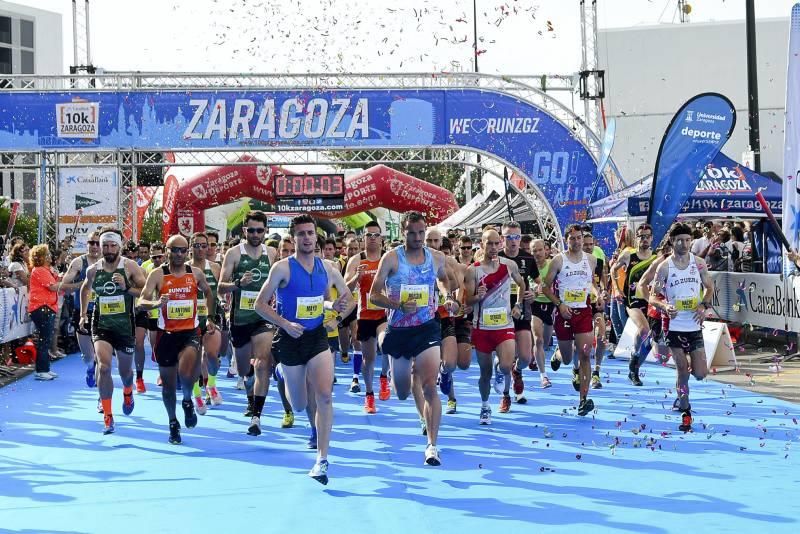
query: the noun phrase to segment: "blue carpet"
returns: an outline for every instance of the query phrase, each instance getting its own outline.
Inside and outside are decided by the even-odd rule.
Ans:
[[[145,374],[148,392],[137,396],[133,415],[121,415],[121,385],[115,375],[116,434],[102,436],[102,417],[95,412],[96,392],[85,387],[82,359],[73,355],[53,365],[60,377],[52,382],[35,382],[31,376],[0,390],[0,532],[62,533],[85,532],[180,532],[193,533],[313,531],[401,533],[504,532],[617,531],[675,532],[698,529],[708,532],[798,532],[800,513],[796,492],[800,476],[797,406],[710,381],[691,384],[696,430],[688,435],[677,431],[678,419],[671,409],[675,371],[653,365],[646,366],[645,387],[635,388],[625,381],[626,362],[608,361],[604,366],[604,389],[592,393],[598,409],[593,416],[579,419],[568,368],[552,374],[553,389],[538,390],[538,373],[526,372],[529,403],[503,415],[497,412],[498,397],[492,393],[493,425],[478,427],[477,366],[455,374],[460,413],[444,416],[440,442],[442,467],[423,467],[424,442],[412,401],[378,401],[379,414],[368,416],[362,412],[363,395],[348,394],[349,366],[339,363],[329,486],[323,487],[306,476],[316,454],[304,448],[309,429],[304,415],[298,415],[294,429],[280,429],[281,407],[276,391],[270,390],[260,438],[247,437],[244,393],[234,389],[235,380],[219,379],[225,403],[201,417],[197,429],[183,429],[183,446],[168,445],[166,418],[151,362]]]

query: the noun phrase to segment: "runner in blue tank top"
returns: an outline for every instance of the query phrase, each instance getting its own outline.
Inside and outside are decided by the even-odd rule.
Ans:
[[[425,464],[434,466],[441,465],[436,445],[441,416],[441,401],[438,395],[436,381],[441,363],[441,328],[435,316],[438,303],[435,295],[437,283],[438,290],[447,295],[445,307],[449,313],[455,313],[458,307],[449,290],[445,258],[442,253],[425,247],[424,242],[427,226],[425,218],[422,214],[412,211],[403,215],[401,226],[405,239],[405,244],[390,251],[382,258],[370,292],[370,299],[374,305],[388,309],[388,326],[379,340],[383,353],[393,356],[390,360],[394,390],[400,400],[406,399],[412,389],[412,358],[421,386],[413,388],[416,401],[421,404],[420,394],[424,397],[424,410],[428,442],[425,452]]]
[[[323,484],[328,482],[328,464],[327,455],[332,425],[332,413],[333,359],[328,345],[327,332],[323,324],[323,311],[333,309],[344,317],[356,306],[339,270],[314,254],[317,242],[316,223],[310,215],[299,215],[291,221],[290,234],[295,238],[296,254],[275,263],[271,269],[266,283],[261,289],[256,299],[255,312],[277,326],[272,349],[275,359],[280,362],[280,369],[284,378],[289,399],[296,414],[315,401],[318,454],[316,463],[308,475]],[[340,296],[333,302],[328,300],[330,288],[335,288]],[[307,397],[307,383],[315,397],[310,403]],[[269,304],[275,294],[278,308],[274,310]]]

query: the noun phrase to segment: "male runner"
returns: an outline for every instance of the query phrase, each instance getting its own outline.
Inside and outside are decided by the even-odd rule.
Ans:
[[[436,380],[441,362],[441,329],[434,318],[437,306],[435,294],[437,285],[439,290],[447,295],[445,306],[449,313],[455,312],[457,305],[449,292],[447,272],[443,255],[424,246],[424,240],[427,227],[425,217],[419,212],[411,211],[402,215],[401,230],[404,234],[405,244],[390,251],[382,258],[370,292],[370,299],[374,305],[388,309],[388,326],[379,340],[383,351],[391,355],[390,363],[393,387],[400,400],[405,400],[412,391],[412,360],[414,360],[414,380],[420,380],[424,399],[423,414],[426,422],[428,444],[425,450],[425,461],[427,465],[437,466],[441,463],[436,445],[441,417],[441,401],[436,391]]]
[[[356,326],[357,310],[354,308],[352,312],[340,320],[338,328],[339,342],[342,363],[348,363],[350,360],[350,348],[353,347],[353,379],[349,390],[351,394],[360,392],[360,387],[358,379],[360,375],[363,361],[363,356],[360,344],[357,338]],[[340,256],[339,260],[341,267],[340,272],[344,275],[349,260],[360,253],[360,246],[357,240],[353,234],[353,237],[346,237],[345,242],[345,246],[346,256]],[[359,296],[354,293],[353,298],[357,300]]]
[[[572,363],[574,348],[577,347],[580,369],[573,368],[573,386],[577,385],[580,396],[578,415],[585,416],[594,409],[594,403],[588,396],[591,373],[590,351],[594,343],[592,309],[589,305],[591,292],[597,296],[597,307],[603,307],[603,301],[594,283],[593,274],[596,267],[596,258],[582,250],[582,234],[580,224],[570,224],[566,229],[567,251],[560,254],[551,260],[547,274],[543,284],[543,291],[557,307],[559,315],[555,323],[555,329],[562,361],[567,364]]]
[[[222,363],[230,356],[229,351],[232,352],[230,345],[230,326],[227,315],[227,298],[221,297],[218,293],[217,302],[217,313],[214,322],[221,335],[220,342],[220,348],[218,358],[221,367]],[[212,262],[217,263],[220,267],[219,277],[221,274],[221,264],[224,258],[219,243],[219,234],[215,231],[205,231],[208,241],[208,246],[207,259]]]
[[[647,224],[641,224],[636,231],[636,248],[634,252],[626,251],[622,253],[612,269],[612,279],[617,281],[618,271],[626,269],[625,286],[617,289],[625,300],[629,318],[633,321],[637,328],[637,335],[635,341],[635,351],[631,356],[628,378],[634,386],[642,386],[643,384],[639,376],[639,367],[647,356],[650,347],[647,339],[650,333],[646,315],[647,302],[637,292],[637,283],[652,261],[656,259],[653,255],[651,246],[653,237],[652,228]]]
[[[266,230],[267,218],[262,211],[251,211],[245,216],[243,232],[247,240],[228,250],[223,263],[218,290],[219,294],[233,293],[231,316],[231,336],[239,375],[248,377],[244,380],[249,405],[244,415],[251,418],[248,435],[260,435],[260,419],[269,386],[271,364],[271,348],[275,329],[255,311],[256,297],[266,282],[272,265],[276,258],[277,250],[263,244]],[[254,366],[249,362],[255,360]]]
[[[351,295],[338,269],[314,254],[317,241],[316,222],[308,215],[299,215],[292,219],[289,232],[295,238],[296,252],[293,256],[277,262],[270,271],[268,280],[259,293],[256,302],[256,312],[279,327],[274,340],[273,350],[284,378],[289,399],[295,411],[306,410],[310,395],[315,399],[318,456],[308,475],[326,486],[328,479],[328,464],[327,456],[332,426],[333,407],[332,402],[333,364],[323,320],[323,310],[327,307],[343,313],[353,307]],[[334,302],[326,301],[329,289],[335,286],[340,297]],[[276,295],[277,309],[273,309],[269,302]]]
[[[679,409],[683,414],[679,429],[685,432],[691,430],[692,418],[688,384],[690,372],[698,380],[703,380],[707,374],[707,363],[702,333],[702,324],[706,311],[711,307],[710,300],[715,286],[704,260],[689,252],[692,240],[690,226],[683,224],[676,224],[668,234],[674,250],[668,260],[660,265],[656,274],[650,304],[661,310],[663,316],[669,317],[669,330],[666,335],[669,349],[676,366],[678,387]]]
[[[146,277],[155,269],[161,266],[165,260],[165,254],[164,245],[160,243],[152,243],[150,246],[150,259],[142,263],[142,268]],[[151,348],[151,360],[156,363],[156,356],[154,348],[156,344],[159,330],[158,325],[159,312],[157,308],[148,312],[147,325],[148,334]],[[146,391],[142,376],[138,376],[138,368],[137,371],[137,392],[141,393]],[[157,381],[157,385],[161,386],[161,378],[159,374]]]
[[[134,297],[138,296],[145,282],[144,273],[134,260],[121,257],[122,241],[121,233],[115,229],[104,228],[99,239],[103,257],[87,268],[86,277],[81,288],[80,303],[81,307],[79,327],[85,331],[89,323],[88,312],[90,295],[95,294],[95,305],[91,322],[95,353],[98,363],[97,380],[104,417],[104,435],[115,431],[111,402],[114,388],[111,372],[113,354],[117,356],[119,374],[123,383],[123,413],[128,416],[134,410],[133,387],[134,376],[132,370],[135,343],[134,336]]]
[[[221,344],[221,334],[218,328],[207,329],[206,325],[209,317],[216,327],[219,313],[210,316],[212,305],[216,308],[218,281],[221,269],[220,265],[207,259],[210,250],[208,246],[209,242],[207,234],[199,232],[193,235],[191,241],[192,251],[191,266],[204,274],[206,281],[211,289],[213,303],[206,300],[204,296],[198,293],[197,312],[202,343],[202,364],[207,370],[208,375],[206,383],[206,389],[211,401],[212,406],[222,405],[222,399],[216,387],[216,378],[220,366],[218,357]],[[207,411],[207,407],[203,399],[200,382],[195,382],[193,389],[195,404],[198,413],[203,416]]]
[[[203,271],[191,266],[187,261],[189,247],[186,238],[178,234],[170,237],[166,244],[167,262],[149,274],[138,304],[139,309],[148,310],[159,309],[158,325],[159,329],[155,350],[159,371],[162,381],[162,399],[168,416],[169,426],[169,443],[181,444],[180,425],[176,417],[177,381],[179,374],[183,393],[182,405],[187,429],[196,427],[197,419],[192,401],[193,389],[200,375],[200,336],[198,312],[198,293],[202,293],[207,307],[206,316],[206,332],[215,332],[216,326],[207,316],[216,314],[214,296]]]
[[[595,365],[592,372],[591,383],[592,389],[599,389],[603,388],[600,376],[601,365],[605,354],[606,346],[606,330],[605,309],[597,305],[597,301],[593,299],[590,303],[592,309],[593,321],[595,332],[596,347],[594,348],[595,358]],[[595,255],[596,263],[594,274],[594,283],[600,289],[600,293],[604,302],[606,301],[607,297],[606,289],[608,281],[608,276],[605,260]],[[582,250],[589,254],[594,254],[595,247],[592,233],[586,230],[584,225],[583,242]],[[577,365],[577,360],[572,363]]]
[[[664,317],[660,309],[648,304],[647,316],[651,334],[651,339],[656,346],[655,348],[658,361],[664,364],[669,360],[670,356],[669,348],[666,343],[665,332],[669,330],[669,317]],[[652,286],[658,269],[661,264],[668,260],[672,252],[672,244],[668,239],[660,248],[658,252],[658,258],[649,267],[638,283],[638,290],[648,301],[652,295]],[[678,397],[673,405],[673,409],[677,411],[680,400]],[[658,298],[663,301],[663,295],[659,295]],[[676,382],[676,391],[679,385]]]
[[[523,291],[526,286],[514,260],[499,256],[502,241],[500,235],[494,228],[486,228],[482,235],[482,247],[485,252],[484,258],[467,270],[465,280],[466,304],[474,306],[472,341],[475,347],[480,369],[479,390],[482,402],[479,420],[481,425],[491,424],[491,409],[488,402],[493,368],[496,367],[495,372],[508,376],[511,371],[517,351],[515,338],[514,319],[521,317]],[[502,396],[499,412],[504,413],[510,412],[511,400],[508,390],[501,390]],[[512,279],[517,287],[519,299],[512,307],[511,300],[511,285]],[[497,352],[498,365],[493,366],[492,352]]]
[[[376,414],[375,399],[373,389],[373,381],[377,348],[377,339],[386,327],[386,315],[384,309],[372,304],[368,297],[382,254],[382,245],[383,241],[380,224],[376,221],[370,221],[365,227],[366,248],[364,252],[350,258],[347,265],[345,276],[345,282],[351,290],[356,289],[358,296],[357,338],[360,343],[363,356],[363,365],[362,369],[366,392],[364,409],[367,414]],[[380,386],[379,399],[386,401],[390,395],[387,376],[382,373],[380,377]]]
[[[531,304],[535,297],[534,293],[531,289],[531,280],[538,284],[540,275],[534,257],[520,248],[522,235],[520,224],[514,220],[502,224],[503,249],[497,255],[511,260],[515,263],[525,283],[520,292],[516,286],[516,282],[511,285],[511,307],[516,305],[518,292],[522,294],[521,310],[522,314],[518,319],[514,319],[514,324],[516,347],[517,352],[510,376],[502,376],[503,380],[502,394],[504,398],[509,396],[510,379],[513,375],[513,385],[516,403],[525,404],[527,400],[524,394],[524,386],[522,370],[529,365],[532,359]],[[495,388],[500,388],[499,377],[496,378]]]
[[[552,386],[545,367],[545,347],[549,347],[553,333],[555,306],[543,292],[540,284],[536,291],[536,295],[531,305],[533,341],[535,349],[535,363],[540,375],[540,383],[543,390]],[[546,242],[542,239],[537,239],[532,242],[533,254],[540,277],[542,281],[547,275],[551,261],[547,255]],[[534,367],[533,361],[530,367]]]
[[[73,259],[66,274],[62,280],[62,286],[75,283],[79,284],[78,288],[74,293],[74,300],[76,304],[73,314],[73,325],[75,329],[77,341],[86,367],[86,385],[91,388],[96,387],[96,363],[94,347],[91,336],[91,319],[94,307],[95,296],[90,293],[88,298],[87,317],[88,322],[85,327],[80,327],[81,307],[81,287],[84,280],[89,266],[96,263],[101,258],[100,251],[100,231],[95,231],[88,236],[87,247],[87,253]]]

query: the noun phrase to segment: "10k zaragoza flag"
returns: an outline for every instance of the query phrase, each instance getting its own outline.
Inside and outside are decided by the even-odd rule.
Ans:
[[[785,125],[784,166],[782,230],[793,249],[797,251],[800,247],[800,195],[798,191],[800,176],[800,3],[793,5],[791,16],[788,61]],[[785,259],[784,270],[786,274],[795,270],[791,262]]]
[[[654,246],[659,243],[675,220],[683,205],[694,191],[699,180],[707,167],[730,137],[736,120],[735,110],[729,99],[717,93],[703,93],[692,98],[684,104],[674,116],[662,140],[656,163],[650,201],[650,209],[648,215],[648,223],[653,227],[653,240]]]

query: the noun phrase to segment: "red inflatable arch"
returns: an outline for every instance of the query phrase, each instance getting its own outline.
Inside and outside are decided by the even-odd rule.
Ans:
[[[165,184],[163,202],[163,237],[165,241],[170,235],[180,232],[186,235],[205,227],[204,210],[246,197],[254,198],[270,203],[274,203],[272,176],[278,173],[293,173],[280,167],[254,164],[218,167],[189,179],[180,185],[174,175],[168,174]],[[457,210],[458,206],[452,192],[383,165],[377,165],[349,177],[345,181],[345,210],[338,212],[324,212],[317,215],[329,218],[347,216],[379,207],[384,207],[399,212],[415,210],[426,214],[432,224],[446,218]],[[242,156],[239,161],[258,161],[251,156]]]

